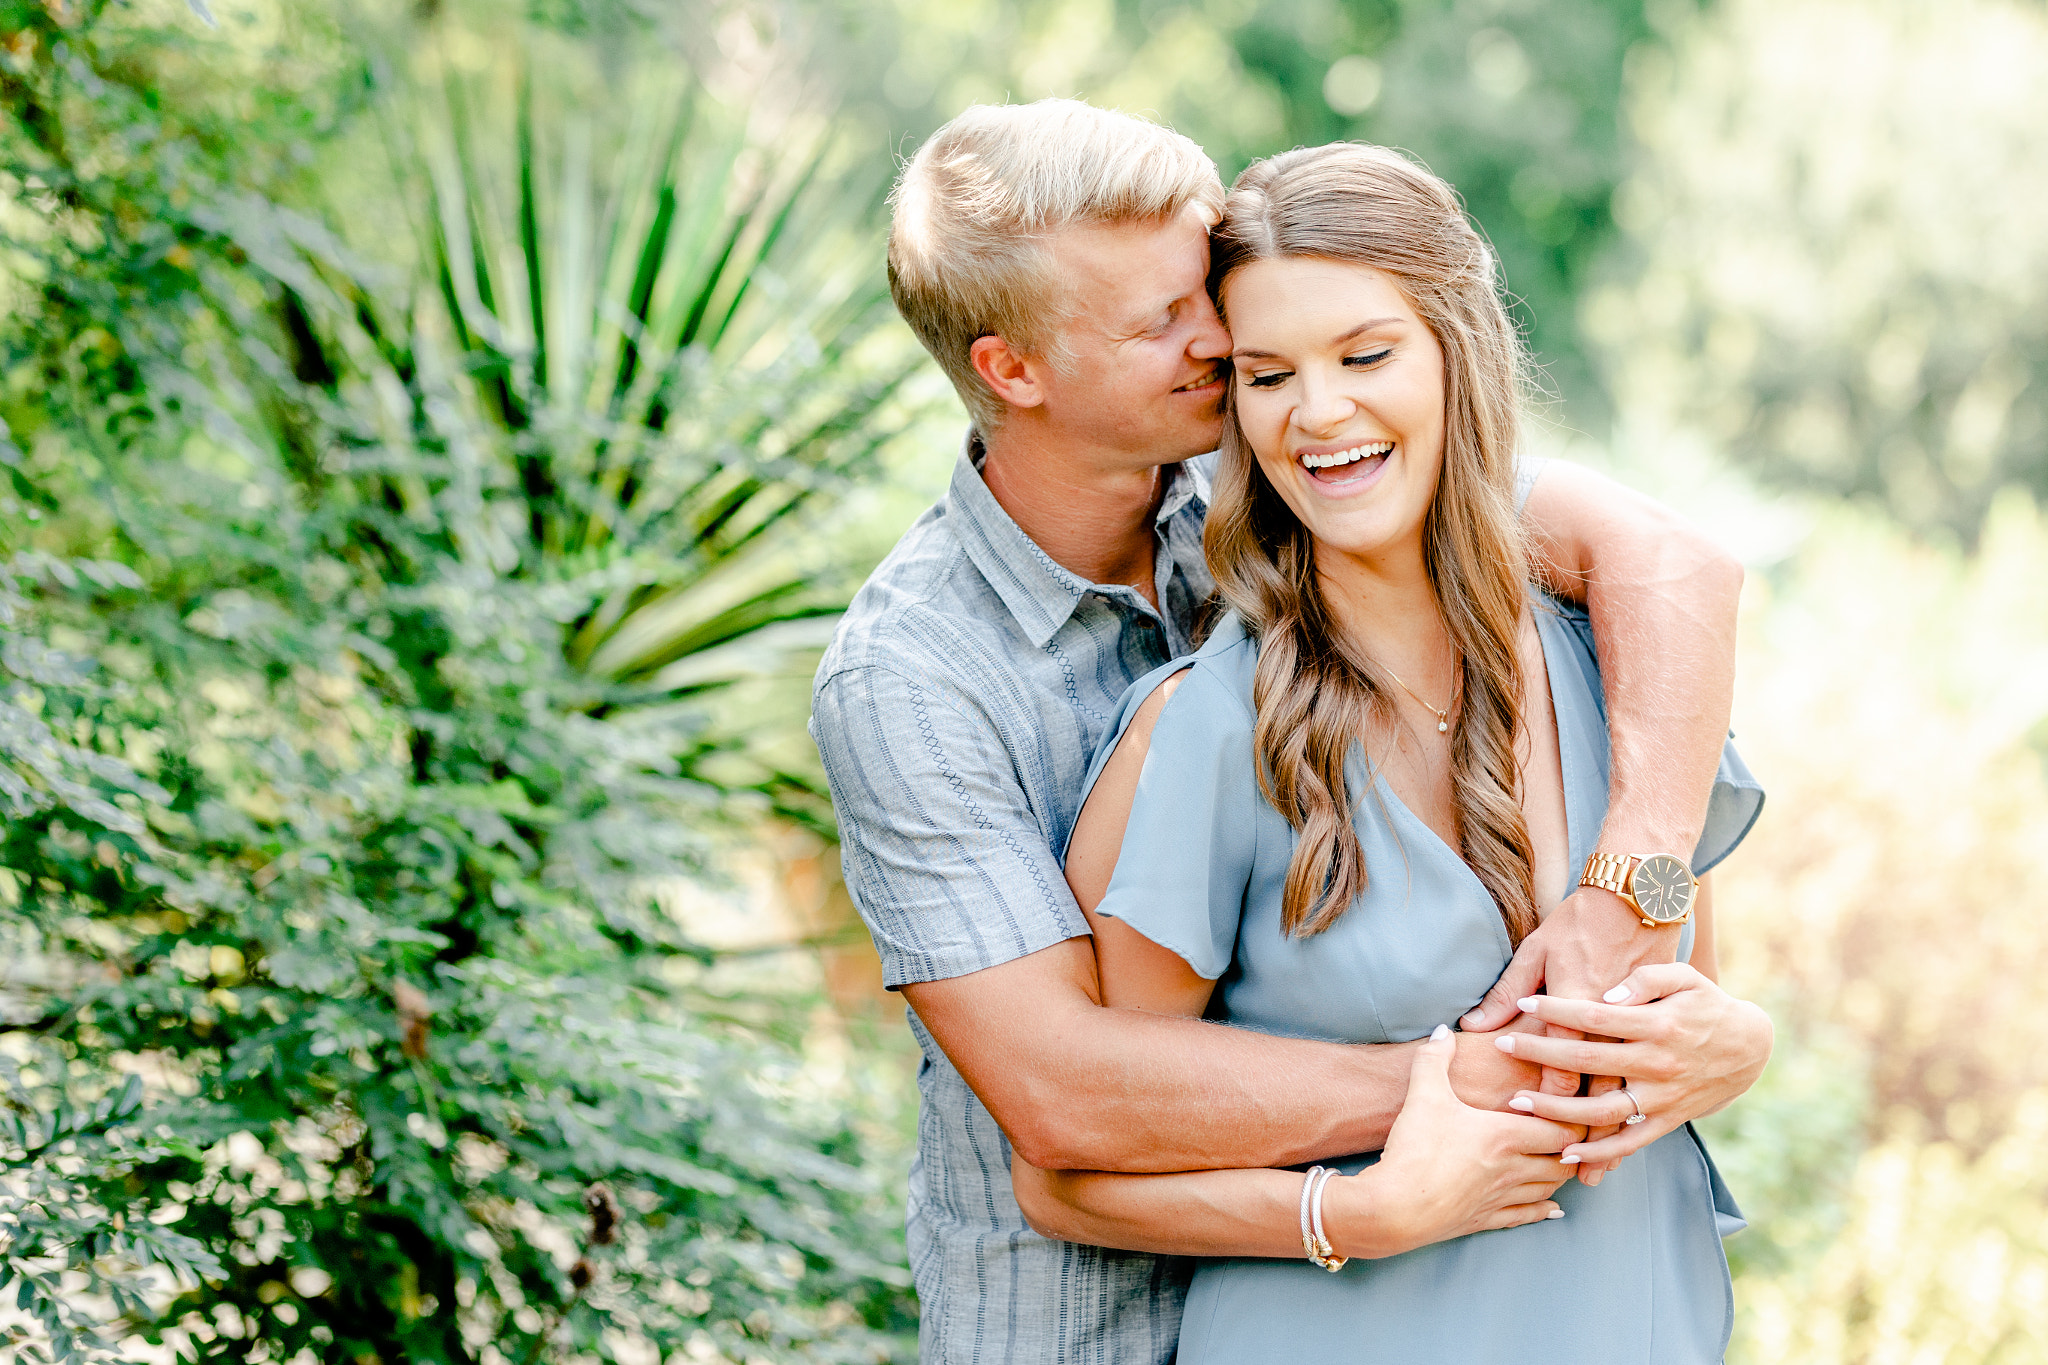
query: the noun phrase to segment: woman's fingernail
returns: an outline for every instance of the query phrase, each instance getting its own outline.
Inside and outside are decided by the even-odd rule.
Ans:
[[[1496,1038],[1496,1046],[1504,1052],[1512,1054],[1514,1050],[1514,1035],[1502,1035]]]
[[[1440,1041],[1450,1038],[1452,1031],[1447,1024],[1439,1024],[1431,1033],[1431,1041]]]
[[[1516,1096],[1509,1101],[1509,1108],[1527,1113],[1533,1112],[1535,1106],[1533,1099],[1525,1096]]]
[[[1592,1173],[1591,1178],[1585,1182],[1591,1187],[1597,1187],[1604,1178],[1605,1171]]]
[[[1627,984],[1617,986],[1604,994],[1603,1000],[1611,1004],[1625,1003],[1633,994]]]
[[[1575,1153],[1567,1153],[1559,1157],[1561,1164],[1570,1165],[1575,1165],[1581,1163],[1581,1157]]]
[[[1537,1008],[1537,997],[1532,996],[1517,1000],[1517,1008],[1524,1013],[1534,1013]]]
[[[1561,1208],[1555,1208],[1548,1211],[1545,1216],[1546,1220],[1560,1219],[1565,1216],[1565,1211]]]
[[[1480,1012],[1476,1009],[1461,1018],[1461,1025],[1468,1029],[1476,1029],[1482,1019]]]

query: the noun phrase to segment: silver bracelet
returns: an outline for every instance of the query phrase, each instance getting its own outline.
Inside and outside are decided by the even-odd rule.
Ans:
[[[1322,1217],[1323,1196],[1329,1182],[1342,1173],[1333,1168],[1316,1167],[1311,1173],[1309,1181],[1305,1183],[1305,1202],[1308,1212],[1308,1230],[1312,1235],[1312,1241],[1305,1237],[1308,1247],[1308,1258],[1315,1264],[1333,1273],[1342,1269],[1349,1258],[1336,1255],[1324,1232]]]
[[[1325,1168],[1318,1165],[1312,1167],[1305,1173],[1300,1200],[1300,1229],[1305,1256],[1312,1261],[1316,1260],[1319,1253],[1312,1234],[1311,1213],[1311,1194]]]

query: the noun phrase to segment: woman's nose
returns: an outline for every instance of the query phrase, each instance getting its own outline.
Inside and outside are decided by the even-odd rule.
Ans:
[[[1301,390],[1301,400],[1294,411],[1293,420],[1297,428],[1310,438],[1320,438],[1335,434],[1355,413],[1355,404],[1329,385],[1310,381],[1304,383]]]

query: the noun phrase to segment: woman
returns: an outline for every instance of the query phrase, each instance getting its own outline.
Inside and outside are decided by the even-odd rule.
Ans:
[[[1522,937],[1575,885],[1605,815],[1606,740],[1596,667],[1584,623],[1531,592],[1513,503],[1521,357],[1483,246],[1445,183],[1386,150],[1339,143],[1255,164],[1236,182],[1215,238],[1212,285],[1235,342],[1232,411],[1208,520],[1207,553],[1229,612],[1203,649],[1133,687],[1068,848],[1068,877],[1093,924],[1105,1004],[1211,1017],[1267,1031],[1382,1044],[1432,1036],[1418,1053],[1408,1099],[1382,1153],[1338,1162],[1334,1179],[1280,1171],[1219,1171],[1147,1176],[1015,1170],[1018,1198],[1033,1225],[1051,1237],[1210,1258],[1195,1271],[1181,1330],[1180,1363],[1279,1361],[1718,1361],[1732,1316],[1720,1225],[1739,1218],[1695,1137],[1668,1116],[1731,1098],[1753,1080],[1769,1050],[1769,1021],[1684,964],[1638,970],[1626,1006],[1527,1001],[1541,1019],[1629,1040],[1630,1087],[1602,1099],[1518,1095],[1513,1115],[1466,1108],[1450,1089],[1448,1029],[1495,981]],[[1585,1142],[1583,1124],[1611,1125],[1637,1111],[1669,1128],[1597,1185],[1567,1182],[1578,1160],[1604,1164],[1626,1141]],[[1740,1064],[1712,1078],[1686,1075],[1687,1038],[1710,1037]],[[1694,855],[1703,869],[1739,841],[1755,803]]]

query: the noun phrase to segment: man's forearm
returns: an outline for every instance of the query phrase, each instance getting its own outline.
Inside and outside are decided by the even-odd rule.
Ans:
[[[1082,1003],[1042,1014],[1040,1026],[1009,1035],[1021,1041],[1009,1056],[989,1049],[987,1032],[963,1071],[1026,1162],[1041,1168],[1141,1173],[1288,1165],[1380,1149],[1405,1100],[1416,1043],[1350,1045],[1277,1037],[1196,1019]],[[1461,1034],[1450,1074],[1459,1099],[1477,1108],[1496,1109],[1539,1080],[1539,1068],[1501,1053],[1489,1034]]]
[[[914,1012],[1030,1165],[1044,1169],[1087,1169],[1137,1173],[1283,1165],[1380,1149],[1404,1102],[1416,1044],[1350,1045],[1270,1036],[1193,1017],[1199,1002],[1180,1014],[1102,1006],[1091,939],[1079,936],[981,972],[901,987]],[[1459,1098],[1472,1107],[1495,1109],[1538,1079],[1538,1069],[1504,1055],[1486,1036],[1461,1034],[1450,1077]]]
[[[1584,602],[1591,619],[1609,719],[1612,759],[1609,809],[1600,846],[1609,852],[1690,854],[1699,837],[1727,729],[1732,694],[1737,606],[1743,574],[1738,561],[1661,505],[1582,467],[1553,462],[1530,495],[1527,515],[1546,586]]]
[[[1595,570],[1588,584],[1587,603],[1606,692],[1612,753],[1610,804],[1601,839],[1602,849],[1630,853],[1668,852],[1687,859],[1698,841],[1728,727],[1732,689],[1736,598],[1741,582],[1740,566],[1725,558],[1696,553],[1665,543],[1660,563],[1615,574]]]
[[[1021,1058],[1006,1093],[982,1095],[1024,1159],[1041,1168],[1148,1172],[1282,1166],[1382,1147],[1406,1092],[1414,1044],[1348,1045],[1274,1037],[1207,1021],[1088,1005],[1069,1013],[1033,1042],[1031,1058]]]

